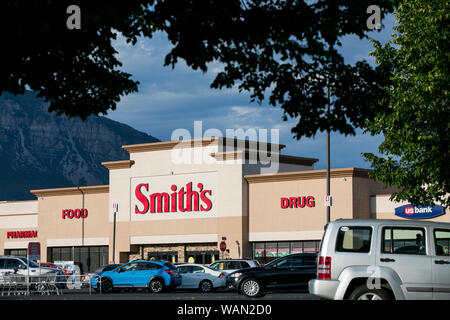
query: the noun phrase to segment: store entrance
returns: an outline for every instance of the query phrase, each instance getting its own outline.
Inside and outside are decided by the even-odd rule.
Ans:
[[[148,255],[148,260],[154,261],[155,260],[161,260],[168,261],[173,263],[177,263],[178,261],[178,252],[174,251],[169,251],[167,252],[149,252]]]
[[[205,264],[210,264],[219,259],[219,251],[187,251],[186,254],[186,262],[192,263]]]

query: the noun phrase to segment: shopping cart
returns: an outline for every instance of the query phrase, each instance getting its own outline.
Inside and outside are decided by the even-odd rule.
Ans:
[[[30,276],[29,279],[30,289],[31,293],[36,294],[48,295],[55,294],[59,295],[61,293],[58,289],[56,281],[57,273],[55,272],[51,272],[49,273],[43,274]]]
[[[25,295],[29,293],[28,287],[28,283],[26,277],[26,276],[18,274],[10,272],[3,273],[2,281],[0,282],[1,290],[1,296],[8,295]]]

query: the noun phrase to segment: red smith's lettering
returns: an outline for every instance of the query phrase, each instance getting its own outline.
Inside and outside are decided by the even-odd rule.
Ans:
[[[289,208],[304,208],[305,206],[310,207],[314,207],[315,205],[315,201],[313,196],[307,196],[309,197],[302,196],[304,197],[297,197],[281,198],[281,207],[282,209]]]
[[[37,230],[33,230],[35,231],[13,231],[7,232],[7,239],[26,238],[37,238],[37,234],[38,234]]]
[[[210,198],[212,194],[212,190],[203,190],[203,184],[198,182],[197,187],[198,191],[194,190],[193,183],[190,182],[177,191],[178,187],[174,185],[171,186],[171,193],[161,192],[153,193],[147,196],[143,193],[147,193],[150,191],[148,183],[138,184],[135,189],[135,194],[136,198],[142,205],[140,208],[137,204],[135,207],[135,214],[157,213],[180,212],[210,211],[212,207],[212,202]]]

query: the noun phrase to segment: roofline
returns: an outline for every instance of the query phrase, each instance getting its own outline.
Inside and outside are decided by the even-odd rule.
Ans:
[[[60,188],[44,189],[30,190],[30,193],[34,194],[36,197],[53,196],[69,195],[78,194],[84,194],[105,193],[109,193],[109,185],[99,185],[97,186],[90,186],[76,187]]]
[[[210,155],[218,160],[224,161],[225,160],[230,160],[243,159],[245,155],[246,160],[250,159],[260,161],[260,153],[253,151],[234,150],[234,151],[211,153]],[[276,153],[273,154],[269,153],[264,155],[270,158],[273,156],[277,157],[279,163],[294,164],[298,165],[311,166],[320,159],[313,158],[299,157],[295,156],[283,155]],[[272,161],[275,159],[269,159]]]
[[[33,200],[12,200],[10,201],[6,200],[2,200],[0,201],[0,205],[2,204],[19,203],[30,202],[34,202],[38,201],[35,199],[31,199]]]
[[[122,161],[117,161],[101,162],[101,164],[110,170],[119,169],[129,168],[136,162],[133,160],[120,160]]]
[[[249,149],[251,144],[255,143],[258,150],[259,149],[265,146],[265,150],[271,151],[272,146],[278,146],[278,150],[285,148],[285,145],[262,142],[250,140],[244,140],[235,138],[217,137],[212,137],[208,138],[194,139],[182,140],[178,140],[161,142],[145,143],[143,144],[125,145],[121,147],[129,152],[129,153],[144,152],[152,151],[169,150],[173,149],[175,146],[179,148],[183,148],[204,147],[214,142],[226,146],[232,141],[234,147],[243,145],[244,149]]]
[[[399,223],[404,224],[402,223],[415,224],[419,224],[423,225],[424,223],[437,224],[443,224],[450,225],[450,223],[449,222],[439,221],[431,221],[428,219],[412,219],[414,220],[406,219],[366,219],[368,218],[363,219],[359,219],[355,218],[357,219],[337,219],[329,222],[349,223],[354,224],[363,223],[374,224],[387,223],[394,224]]]
[[[243,177],[250,183],[262,183],[271,182],[288,181],[305,180],[322,179],[326,178],[326,170],[307,170],[309,171],[286,172],[270,174],[247,175]],[[368,178],[368,175],[371,170],[367,169],[355,168],[343,168],[339,169],[330,169],[330,178],[357,177]]]

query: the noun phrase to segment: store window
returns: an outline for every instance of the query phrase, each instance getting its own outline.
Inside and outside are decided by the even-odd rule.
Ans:
[[[186,262],[192,263],[205,264],[207,265],[213,263],[214,261],[219,260],[219,252],[217,251],[187,251],[186,254]]]
[[[254,246],[253,253],[254,259],[260,260],[258,259],[264,259],[265,253],[265,243],[255,243]]]
[[[317,245],[317,241],[307,241],[303,242],[303,252],[308,253],[314,253],[318,251]]]
[[[278,257],[277,248],[277,243],[275,242],[269,242],[271,243],[266,243],[265,250],[265,258],[268,260],[273,260],[273,259]]]
[[[27,257],[27,249],[5,249],[4,252],[5,255],[13,256],[26,257]]]
[[[290,246],[289,242],[279,242],[278,244],[277,257],[281,257],[286,256],[290,254]]]
[[[172,263],[177,263],[178,261],[178,252],[174,251],[168,251],[166,252],[149,252],[148,255],[147,259],[151,261],[157,261],[161,260],[168,261]]]
[[[64,261],[72,261],[80,267],[81,273],[91,272],[108,263],[108,246],[86,246],[82,247],[47,247],[47,262]]]
[[[291,253],[302,253],[303,251],[303,242],[297,241],[299,242],[292,242],[290,243],[291,247]]]
[[[257,242],[253,243],[253,259],[257,260],[261,264],[265,264],[279,257],[287,256],[287,255],[291,254],[307,252],[313,253],[317,253],[320,245],[320,240],[316,240],[312,241],[302,241],[280,242]]]

